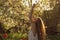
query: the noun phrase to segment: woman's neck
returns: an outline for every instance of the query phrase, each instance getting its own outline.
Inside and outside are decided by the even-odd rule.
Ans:
[[[37,33],[36,30],[32,29],[32,30],[34,37]]]

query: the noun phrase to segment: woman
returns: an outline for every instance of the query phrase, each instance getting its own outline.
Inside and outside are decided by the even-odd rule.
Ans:
[[[46,40],[45,37],[46,37],[45,28],[42,20],[38,18],[37,19],[33,18],[32,21],[32,25],[31,29],[28,34],[28,40]]]

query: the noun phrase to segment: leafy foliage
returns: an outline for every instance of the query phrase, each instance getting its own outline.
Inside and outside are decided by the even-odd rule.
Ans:
[[[30,21],[29,17],[31,9],[33,5],[33,4],[32,0],[0,0],[0,22],[3,24],[4,28],[4,29],[9,30],[9,29],[13,30],[11,29],[16,30],[18,29],[18,32],[22,32],[23,33],[28,31],[29,29],[28,25],[29,27],[30,25]],[[49,11],[54,9],[57,4],[56,0],[51,1],[53,0],[49,1],[51,0],[37,0],[35,3],[35,8],[34,6],[33,14],[32,15],[36,18],[37,17],[41,17],[41,15],[43,19],[43,17],[46,18],[49,16],[51,17],[48,18],[55,16],[52,14],[50,15],[50,13],[45,15],[48,15],[45,17],[44,11]],[[17,29],[13,28],[16,27],[17,27]],[[45,18],[44,20],[46,21]],[[21,31],[20,29],[21,27]],[[52,4],[52,5],[51,6],[51,4]],[[56,15],[56,14],[55,13],[55,15]]]

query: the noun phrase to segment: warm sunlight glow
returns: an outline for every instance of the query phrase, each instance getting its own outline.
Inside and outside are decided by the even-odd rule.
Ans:
[[[32,0],[32,5],[37,3],[39,1],[37,0]]]
[[[40,0],[39,2],[41,8],[42,6],[42,10],[52,10],[54,8],[52,7],[51,9],[50,4],[50,0]]]
[[[52,8],[50,2],[52,1],[48,0],[32,0],[32,7],[33,5],[33,4],[37,4],[37,3],[41,5],[39,6],[43,9],[41,10],[53,10],[54,4],[55,6],[55,1],[53,1],[52,6]],[[23,4],[27,6],[29,6],[29,5],[28,1],[26,1],[22,0],[25,2]]]

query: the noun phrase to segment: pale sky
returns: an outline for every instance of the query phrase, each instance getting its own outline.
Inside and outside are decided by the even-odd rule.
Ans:
[[[34,4],[35,3],[39,1],[37,0],[32,0],[32,4]]]
[[[37,0],[32,0],[32,5],[36,3],[37,2],[39,1]],[[26,0],[24,4],[28,6],[28,0],[27,2]],[[24,0],[23,0],[23,1],[24,1]]]
[[[50,5],[48,1],[46,3],[48,2],[48,5],[46,5],[43,1],[42,5],[40,2],[40,6],[44,8],[42,9],[45,10],[50,10],[54,8],[50,8]],[[35,3],[39,1],[37,0],[32,0],[32,1],[32,5],[35,4],[37,4]],[[28,6],[28,4],[29,6],[28,1],[26,1],[25,4],[26,5]],[[40,1],[41,1],[43,0],[38,0]],[[43,6],[44,6],[45,7],[43,7]]]

